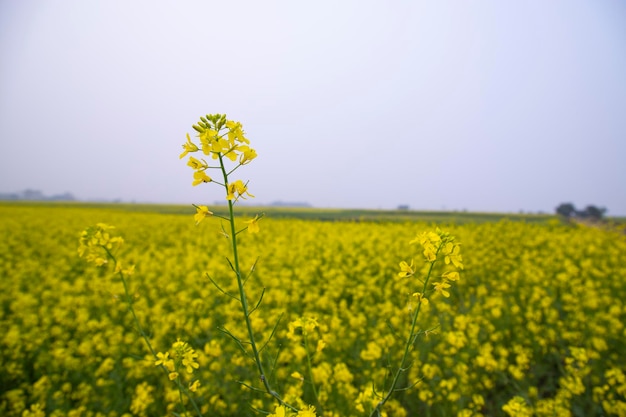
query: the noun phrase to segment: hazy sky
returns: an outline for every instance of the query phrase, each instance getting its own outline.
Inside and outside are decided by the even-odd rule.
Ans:
[[[559,203],[571,202],[581,209],[590,204],[608,208],[610,215],[626,215],[626,3],[620,0],[440,1],[141,1],[137,0],[69,1],[0,0],[0,192],[16,192],[30,187],[51,195],[70,191],[79,199],[117,199],[142,202],[211,203],[223,197],[217,185],[192,187],[192,170],[179,157],[186,135],[201,114],[222,113],[241,122],[259,157],[239,172],[260,204],[276,201],[307,202],[318,207],[395,208],[402,203],[416,209],[516,212],[520,210],[552,212]]]

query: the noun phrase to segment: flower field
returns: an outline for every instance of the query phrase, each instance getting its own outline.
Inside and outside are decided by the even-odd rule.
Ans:
[[[451,287],[433,292],[428,303],[423,303],[417,326],[422,330],[411,354],[411,364],[399,385],[408,389],[397,392],[382,410],[389,416],[626,416],[626,237],[621,232],[561,223],[556,219],[536,223],[517,221],[436,224],[413,221],[321,221],[265,216],[259,233],[240,235],[239,260],[246,272],[255,267],[245,284],[254,310],[249,316],[271,374],[266,376],[288,402],[316,405],[318,416],[369,416],[387,385],[401,355],[410,311],[416,307],[419,276],[424,262],[421,250],[409,243],[416,235],[439,227],[457,238],[463,250],[463,270]],[[2,204],[0,208],[0,333],[0,416],[163,416],[178,412],[179,390],[155,363],[124,300],[125,289],[112,268],[91,266],[76,253],[81,230],[99,222],[109,223],[125,242],[115,254],[123,265],[136,265],[127,282],[137,317],[156,352],[166,352],[180,339],[195,351],[193,376],[195,400],[204,416],[243,416],[274,412],[273,398],[253,389],[261,384],[253,362],[233,339],[246,337],[238,301],[224,293],[235,294],[238,288],[227,260],[230,248],[215,218],[195,226],[192,207],[186,215],[102,207]],[[400,261],[415,262],[415,276],[399,277]]]

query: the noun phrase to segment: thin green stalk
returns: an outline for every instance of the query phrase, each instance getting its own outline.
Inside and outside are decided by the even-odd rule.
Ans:
[[[134,323],[137,330],[144,340],[150,352],[155,359],[157,359],[156,353],[152,346],[148,337],[140,323],[133,306],[133,302],[130,293],[127,281],[121,269],[118,273],[124,287],[126,304],[133,318]],[[179,394],[183,410],[185,410],[184,402],[182,400],[182,394],[184,393],[190,401],[196,412],[199,417],[202,417],[202,413],[193,398],[184,387],[177,377],[176,383],[179,390]],[[118,263],[115,257],[108,248],[102,246],[108,255],[113,260],[116,270]],[[165,373],[167,376],[168,372],[164,365],[159,366]]]
[[[229,216],[231,243],[232,241],[233,264],[238,286],[239,295],[239,299],[246,325],[250,344],[255,362],[262,382],[267,393],[271,395],[283,405],[294,411],[299,411],[295,407],[283,401],[279,394],[272,389],[266,376],[260,356],[259,350],[257,346],[250,318],[250,313],[246,293],[244,287],[244,283],[239,263],[239,259],[237,245],[237,234],[234,213],[234,204],[232,200],[228,200]],[[224,181],[224,185],[227,192],[229,187],[228,177],[223,160],[223,156],[219,153],[219,159]]]
[[[323,411],[321,406],[313,374],[311,359],[308,340],[308,335],[304,334],[305,352],[306,350],[307,364],[310,382],[312,387],[316,403],[316,407],[317,411],[320,415],[323,415]]]
[[[179,399],[181,407],[184,413],[186,410],[184,403],[181,389],[179,389]],[[177,376],[176,381],[176,383],[180,386],[182,385],[180,381],[180,376]]]
[[[419,302],[412,318],[411,328],[406,340],[403,354],[398,368],[395,372],[389,389],[386,394],[371,413],[370,417],[380,416],[382,407],[391,397],[396,390],[396,386],[402,373],[406,372],[405,365],[416,339],[417,335],[415,331],[417,325],[417,321],[420,311],[422,303]],[[422,294],[425,294],[427,287],[436,259],[431,262],[422,290]],[[440,243],[435,256],[437,256],[442,246]]]

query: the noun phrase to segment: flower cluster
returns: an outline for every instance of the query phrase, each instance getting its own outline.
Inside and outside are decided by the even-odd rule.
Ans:
[[[428,272],[432,271],[432,265],[436,262],[440,252],[443,257],[445,265],[449,268],[440,275],[440,280],[431,283],[433,287],[432,291],[427,289],[428,281],[419,281],[424,284],[422,292],[413,292],[412,296],[418,304],[428,304],[429,300],[429,296],[432,292],[440,294],[446,298],[450,297],[449,287],[451,288],[450,282],[454,282],[459,280],[460,276],[459,272],[450,268],[463,269],[463,260],[460,251],[460,244],[455,242],[455,238],[446,232],[437,229],[434,231],[422,232],[409,242],[411,245],[417,243],[421,245],[424,258],[428,268]],[[413,259],[411,262],[401,261],[399,265],[400,271],[397,276],[401,278],[407,278],[416,274]]]
[[[88,262],[101,266],[107,263],[116,249],[118,249],[123,243],[123,239],[118,236],[112,236],[110,231],[116,227],[102,223],[99,223],[94,226],[88,228],[81,233],[79,241],[78,253],[80,257],[84,257]]]
[[[309,406],[304,409],[299,410],[297,413],[291,412],[283,405],[278,405],[280,406],[276,406],[274,413],[268,415],[268,417],[316,417],[315,407]]]
[[[238,159],[240,165],[244,165],[248,163],[257,156],[256,151],[248,146],[250,142],[245,136],[241,123],[225,119],[226,115],[215,114],[200,118],[200,122],[192,127],[198,132],[198,137],[201,145],[199,147],[191,141],[189,134],[187,134],[187,141],[183,146],[184,151],[180,156],[181,159],[189,153],[197,152],[201,150],[204,155],[210,156],[214,159],[218,159],[222,156],[234,161]]]
[[[289,329],[287,336],[289,338],[292,340],[297,340],[296,331],[297,329],[301,329],[302,335],[306,337],[307,336],[312,334],[315,329],[319,326],[317,319],[313,317],[301,317],[289,323],[288,327]]]
[[[165,353],[159,352],[156,355],[155,366],[163,366],[168,372],[168,376],[170,380],[181,381],[181,372],[185,372],[187,376],[192,379],[193,372],[199,368],[198,357],[198,353],[185,342],[178,339],[172,345],[171,351],[166,351]],[[195,392],[200,385],[199,380],[194,380],[189,382],[189,390]]]
[[[248,191],[248,184],[240,179],[234,180],[230,179],[231,174],[240,167],[248,164],[257,157],[256,151],[249,146],[250,142],[246,137],[241,123],[227,119],[225,114],[214,114],[200,117],[200,121],[192,127],[197,133],[198,143],[194,143],[189,134],[185,135],[187,140],[182,146],[184,151],[179,155],[180,160],[191,153],[201,153],[212,158],[213,162],[209,163],[204,159],[200,159],[190,156],[187,165],[193,169],[193,178],[192,185],[196,186],[200,184],[213,182],[224,187],[225,197],[229,204],[237,202],[240,198],[255,197]],[[206,218],[215,215],[206,205],[195,205],[196,211],[194,218],[196,225]],[[254,233],[258,232],[257,216],[252,220],[247,232]],[[223,180],[219,181],[206,173],[211,169],[216,170]],[[228,160],[232,166],[227,166]]]
[[[215,114],[200,118],[199,123],[192,126],[198,133],[198,138],[200,142],[200,146],[193,142],[189,134],[186,135],[187,141],[183,146],[184,151],[179,158],[181,159],[190,153],[201,152],[222,164],[224,157],[233,162],[238,161],[237,165],[233,170],[239,166],[247,164],[257,157],[256,151],[249,146],[250,141],[245,136],[241,123],[225,119],[227,115]],[[221,168],[220,164],[212,166],[203,159],[199,160],[193,157],[189,157],[188,164],[194,171],[194,186],[204,182],[209,182],[213,180],[204,172],[210,168]]]

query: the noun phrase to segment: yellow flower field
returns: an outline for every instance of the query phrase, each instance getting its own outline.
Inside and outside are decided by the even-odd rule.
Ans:
[[[396,394],[383,408],[387,416],[626,416],[626,237],[619,232],[562,224],[556,220],[536,224],[509,221],[437,225],[415,222],[368,222],[279,219],[265,216],[259,232],[242,234],[239,243],[241,269],[255,267],[246,284],[253,306],[262,295],[262,301],[249,319],[264,350],[271,379],[285,399],[310,405],[319,399],[318,416],[367,416],[379,400],[401,353],[409,312],[420,302],[415,282],[425,260],[410,242],[416,235],[439,227],[455,236],[462,248],[464,268],[450,288],[440,279],[418,320],[421,331],[410,367],[399,387],[411,387]],[[180,371],[191,390],[205,416],[263,415],[258,410],[275,411],[273,399],[248,387],[260,386],[254,364],[227,333],[246,340],[238,301],[224,294],[238,292],[227,259],[230,241],[222,236],[217,218],[196,225],[191,207],[188,215],[96,207],[0,204],[0,329],[1,333],[0,416],[163,416],[178,412],[179,390],[158,366],[143,340],[124,301],[124,287],[111,268],[90,265],[76,254],[81,230],[100,222],[112,225],[125,242],[115,254],[123,266],[136,265],[127,277],[137,318],[157,352],[169,352],[178,340],[186,361]],[[311,351],[312,373],[308,373],[306,347]],[[400,277],[411,268],[416,276]],[[164,353],[160,357],[167,366],[170,358]]]

